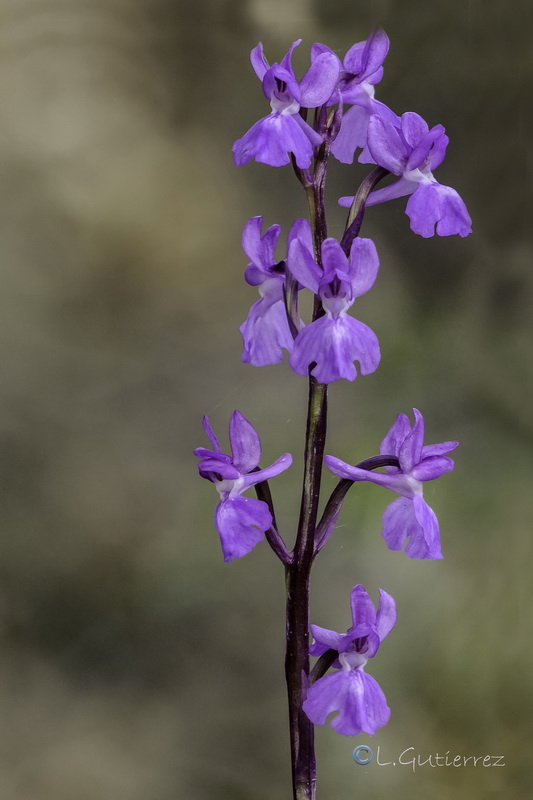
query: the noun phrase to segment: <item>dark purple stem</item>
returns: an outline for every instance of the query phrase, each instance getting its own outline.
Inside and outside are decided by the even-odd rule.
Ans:
[[[320,521],[317,527],[316,536],[315,555],[320,551],[328,539],[333,529],[336,519],[340,512],[346,495],[354,482],[349,479],[341,479],[333,491],[327,503]],[[364,460],[356,465],[358,468],[370,471],[381,467],[390,466],[400,467],[398,458],[392,455],[380,455]]]
[[[291,563],[287,565],[286,653],[285,666],[288,694],[291,755],[294,800],[314,800],[316,783],[316,763],[314,749],[314,727],[303,711],[302,706],[309,677],[309,596],[310,574],[314,556],[316,527],[320,492],[320,485],[327,424],[327,386],[319,383],[310,375],[304,463],[304,477],[298,530]],[[316,262],[321,264],[321,245],[327,235],[324,198],[327,159],[330,151],[325,142],[316,155],[313,176],[295,167],[295,171],[306,192],[308,200]],[[314,320],[321,314],[320,301],[315,297]]]

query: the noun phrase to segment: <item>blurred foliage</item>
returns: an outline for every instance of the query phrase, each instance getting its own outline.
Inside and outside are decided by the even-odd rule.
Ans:
[[[341,53],[379,22],[393,42],[378,96],[398,111],[417,109],[431,124],[444,123],[451,138],[448,158],[437,174],[460,191],[472,212],[475,234],[466,240],[421,239],[410,233],[401,201],[368,212],[364,231],[377,240],[383,267],[375,290],[358,304],[360,315],[380,336],[383,362],[376,375],[332,388],[329,451],[349,460],[371,456],[398,411],[418,406],[427,418],[428,441],[460,438],[456,470],[426,491],[441,520],[445,561],[419,564],[387,550],[378,533],[386,497],[372,485],[354,488],[332,541],[316,564],[312,620],[337,629],[348,623],[349,588],[362,581],[375,598],[380,585],[396,597],[400,622],[372,667],[392,707],[391,723],[372,740],[388,761],[410,746],[419,754],[505,755],[506,768],[357,767],[350,758],[355,741],[317,730],[320,788],[329,797],[459,798],[526,797],[531,776],[528,732],[531,709],[531,559],[532,336],[531,139],[532,5],[525,1],[467,0],[352,3],[345,0],[207,0],[180,4],[167,0],[1,0],[0,91],[2,108],[0,249],[2,551],[0,562],[0,692],[2,703],[0,794],[2,800],[164,800],[177,797],[261,800],[289,795],[283,664],[283,574],[265,545],[233,564],[223,565],[211,519],[216,494],[197,477],[191,449],[204,442],[199,419],[206,411],[221,432],[235,406],[253,420],[263,437],[266,463],[287,449],[296,455],[295,469],[272,485],[284,531],[291,539],[296,517],[306,387],[284,366],[255,370],[240,363],[239,325],[256,295],[242,280],[241,227],[249,216],[261,213],[269,225],[305,214],[304,199],[289,169],[233,168],[230,144],[266,111],[247,53],[260,38],[274,61],[294,38],[327,42]],[[344,223],[334,199],[354,190],[365,168],[332,166],[329,184],[332,236]],[[294,61],[303,70],[306,57],[303,46]]]

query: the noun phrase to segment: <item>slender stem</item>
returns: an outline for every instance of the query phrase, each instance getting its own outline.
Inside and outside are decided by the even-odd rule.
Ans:
[[[297,535],[291,563],[287,565],[287,602],[286,635],[287,644],[285,665],[288,693],[290,741],[294,800],[315,800],[316,764],[314,750],[314,727],[303,711],[302,706],[309,680],[309,594],[310,576],[315,547],[315,536],[320,493],[320,485],[327,424],[327,386],[319,383],[310,375],[302,497]],[[307,195],[316,262],[321,265],[321,246],[327,234],[324,200],[324,190],[329,149],[325,142],[315,160],[313,177],[294,167]],[[319,298],[315,297],[313,320],[323,313]]]
[[[294,800],[312,800],[315,796],[316,773],[313,725],[302,710],[309,671],[309,582],[314,553],[314,544],[320,489],[321,468],[325,443],[327,410],[327,387],[310,376],[309,400],[306,439],[304,480],[299,525],[292,563],[287,567],[287,626],[286,675],[288,690]]]

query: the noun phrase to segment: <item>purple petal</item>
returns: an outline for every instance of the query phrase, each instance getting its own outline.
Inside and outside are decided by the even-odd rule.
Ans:
[[[388,635],[396,623],[396,605],[394,599],[388,593],[381,589],[379,589],[380,597],[379,605],[376,616],[376,628],[381,641],[383,641]]]
[[[313,150],[309,138],[292,115],[273,113],[260,120],[240,139],[235,142],[233,146],[234,163],[238,166],[245,165],[251,160],[277,167],[287,165],[290,161],[289,153],[294,153],[299,168],[306,168],[310,166]]]
[[[300,39],[294,41],[291,45],[289,49],[283,58],[281,62],[281,66],[292,73],[294,75],[291,62],[292,58],[292,54],[294,50],[302,41],[301,37]]]
[[[345,314],[340,314],[337,319],[327,316],[322,317],[303,328],[297,336],[289,362],[292,369],[299,375],[307,375],[310,363],[316,362],[316,366],[312,369],[311,373],[319,383],[329,383],[343,378],[352,381],[356,378],[357,372],[353,362],[359,361],[361,375],[373,373],[379,364],[380,356],[379,343],[376,336],[369,327]]]
[[[398,456],[400,451],[401,446],[411,431],[411,426],[408,418],[404,413],[399,413],[393,425],[390,429],[381,443],[380,448],[380,455],[390,454]]]
[[[229,430],[229,437],[232,450],[233,460],[234,465],[241,473],[246,474],[255,468],[259,463],[261,456],[261,446],[259,437],[255,429],[252,425],[237,409],[231,416]]]
[[[314,59],[309,69],[303,78],[300,83],[301,105],[307,108],[315,108],[325,103],[330,97],[336,85],[339,75],[339,59],[333,53],[323,52]]]
[[[332,674],[320,679],[310,687],[302,709],[314,724],[324,725],[330,713],[338,711],[338,715],[332,720],[331,727],[339,733],[349,736],[355,736],[362,732],[372,735],[381,727],[387,723],[390,715],[384,695],[376,681],[361,670],[348,671],[344,669]]]
[[[363,295],[369,291],[375,283],[380,263],[376,248],[374,242],[370,239],[356,237],[353,242],[350,254],[350,272],[352,288],[352,297],[356,298]]]
[[[315,262],[307,245],[307,241],[296,238],[289,244],[287,259],[287,266],[291,273],[300,284],[314,293],[318,292],[319,285],[322,274],[320,267]]]
[[[243,491],[261,482],[276,476],[289,468],[292,463],[292,454],[286,453],[279,458],[270,466],[260,470],[251,473],[243,477]]]
[[[282,300],[272,303],[268,302],[265,298],[261,298],[251,307],[247,319],[239,328],[243,338],[243,346],[242,361],[257,367],[278,363],[282,361],[284,357],[283,348],[290,352],[293,346],[293,338],[288,324],[285,306]]]
[[[251,286],[258,286],[264,283],[266,277],[271,273],[267,273],[262,269],[250,263],[246,268],[244,273],[244,277],[247,283]]]
[[[357,585],[352,589],[350,601],[353,625],[355,627],[363,624],[367,624],[371,627],[375,626],[376,618],[376,612],[373,604],[363,585]]]
[[[254,48],[253,48],[250,54],[250,58],[252,66],[258,78],[262,81],[265,74],[269,68],[269,65],[263,53],[263,45],[261,42]]]
[[[429,126],[421,116],[414,112],[405,112],[401,118],[401,130],[404,137],[408,144],[412,149],[416,148],[420,141],[429,131]]]
[[[437,144],[444,134],[444,127],[438,124],[425,135],[414,149],[410,155],[406,166],[409,171],[421,167],[424,163],[428,161],[428,157],[430,153],[436,145],[441,149]]]
[[[331,152],[337,160],[343,163],[349,164],[353,163],[354,156],[356,148],[364,148],[367,141],[368,122],[370,117],[369,111],[361,106],[357,105],[353,105],[350,109],[343,114],[340,130],[337,136],[331,146]]]
[[[424,421],[422,416],[417,409],[412,409],[415,417],[415,422],[410,432],[406,437],[400,448],[398,455],[401,469],[405,473],[409,473],[420,461],[422,457],[422,451],[424,436]]]
[[[241,478],[241,473],[230,463],[220,458],[203,458],[198,464],[198,469],[201,476],[209,480],[213,480],[213,476],[217,475],[224,480],[229,480],[233,481]]]
[[[412,558],[425,559],[441,559],[438,524],[435,516],[432,511],[422,498],[416,496],[411,499],[402,497],[392,502],[385,511],[383,518],[383,527],[382,534],[390,550],[401,550],[409,537],[409,542],[405,550],[406,555]],[[423,521],[423,526],[419,520],[419,516]]]
[[[366,719],[361,729],[369,735],[374,735],[378,729],[385,726],[388,722],[390,718],[390,711],[384,694],[376,680],[371,676],[362,671],[363,686],[364,686],[365,715]]]
[[[222,500],[217,506],[215,513],[215,525],[220,537],[225,562],[247,555],[264,537],[263,533],[272,526],[272,518],[266,503],[255,499],[237,496],[231,499]]]
[[[352,45],[347,52],[343,61],[344,70],[355,75],[359,75],[363,69],[363,54],[365,50],[367,42],[365,40]]]
[[[409,482],[407,477],[399,473],[380,473],[366,470],[350,465],[343,461],[335,457],[329,455],[324,457],[324,462],[330,471],[340,477],[355,481],[363,481],[370,482],[388,489],[409,498],[413,496],[413,490]]]
[[[294,100],[299,104],[301,97],[300,88],[292,70],[286,68],[282,65],[278,64],[274,64],[267,72],[264,77],[262,83],[262,87],[263,93],[267,100],[272,101],[280,102],[283,107],[287,107]],[[279,86],[280,82],[284,83],[286,87],[281,95],[279,93]],[[281,111],[278,107],[276,110]]]
[[[242,235],[242,248],[254,266],[261,267],[266,273],[276,262],[274,255],[274,250],[282,228],[278,225],[274,225],[267,229],[263,237],[261,236],[262,226],[262,217],[258,216],[252,218],[246,222]]]
[[[341,271],[348,274],[350,269],[348,259],[337,240],[333,238],[326,238],[322,245],[321,250],[324,273],[334,276],[335,272]]]
[[[341,61],[335,53],[327,46],[323,44],[319,43],[314,43],[311,47],[310,52],[310,56],[312,63],[319,56],[324,53],[329,53],[334,55],[338,62],[339,70],[343,67]]]
[[[444,236],[457,234],[464,237],[471,233],[471,219],[463,201],[457,192],[452,188],[435,182],[419,184],[416,190],[407,203],[406,212],[410,219],[410,226],[413,231],[426,239],[434,235],[436,225],[438,235]]]
[[[376,205],[385,202],[409,195],[416,191],[420,184],[402,177],[402,178],[381,189],[371,192],[365,204],[365,207]],[[352,205],[345,202],[341,202],[341,200],[347,201],[351,198],[342,198],[338,201],[340,205]]]
[[[417,521],[423,530],[424,540],[427,549],[425,552],[421,543],[416,543],[411,539],[405,550],[406,555],[413,558],[442,559],[439,525],[435,514],[431,508],[422,497],[416,495],[413,499],[413,505]]]
[[[203,418],[202,424],[205,432],[207,435],[213,447],[214,451],[221,452],[221,450],[218,439],[215,434],[211,426],[209,419],[206,414]]]
[[[380,69],[387,55],[389,48],[389,39],[383,29],[377,29],[368,37],[362,56],[362,77],[373,76],[379,68]]]
[[[371,85],[375,85],[381,82],[384,74],[384,70],[383,67],[379,67],[375,72],[369,75],[364,80]]]
[[[311,254],[313,251],[313,242],[311,228],[309,222],[305,219],[301,218],[296,220],[290,228],[287,238],[287,251],[288,251],[293,240],[300,239]]]
[[[310,631],[315,641],[310,647],[309,654],[316,657],[320,656],[329,649],[333,649],[339,651],[346,636],[345,634],[341,634],[331,630],[322,628],[315,625],[310,625]]]
[[[314,130],[307,122],[305,122],[300,113],[293,115],[292,119],[297,123],[313,147],[317,147],[321,146],[324,140],[321,135]]]
[[[430,170],[434,170],[441,164],[445,157],[446,151],[449,141],[449,137],[444,134],[434,142],[431,152],[430,152],[428,164]]]
[[[391,122],[377,115],[371,115],[368,125],[368,136],[367,141],[369,149],[376,163],[393,173],[400,176],[403,172],[409,155],[409,151],[399,132]]]
[[[439,456],[432,456],[422,460],[412,471],[412,475],[416,480],[423,481],[429,481],[437,478],[444,473],[454,469],[454,461],[450,458]]]
[[[439,444],[431,445],[424,446],[422,450],[422,456],[423,458],[440,455],[444,455],[454,450],[460,443],[456,441],[447,441]]]

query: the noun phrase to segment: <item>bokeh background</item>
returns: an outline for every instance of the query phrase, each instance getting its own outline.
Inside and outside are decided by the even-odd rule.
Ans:
[[[268,0],[2,0],[0,58],[1,470],[2,478],[0,584],[0,799],[5,800],[208,800],[264,800],[290,797],[283,673],[283,574],[266,544],[244,559],[224,565],[211,519],[217,493],[197,476],[191,449],[205,443],[199,422],[206,411],[222,436],[235,407],[251,419],[263,436],[265,464],[289,449],[296,456],[293,470],[272,484],[284,533],[292,540],[298,505],[306,386],[283,365],[257,370],[240,363],[239,327],[256,295],[242,280],[241,228],[252,214],[285,225],[306,212],[303,194],[290,169],[232,166],[231,145],[267,109],[247,54],[260,38],[273,62],[300,36],[306,41],[293,60],[303,72],[310,42],[324,41],[341,53],[381,23],[393,42],[378,96],[397,111],[418,110],[431,124],[444,123],[452,141],[438,179],[459,189],[472,214],[475,234],[467,239],[421,239],[410,232],[402,200],[370,210],[364,233],[377,239],[382,265],[376,289],[358,302],[359,316],[379,334],[383,363],[374,375],[332,387],[328,451],[353,462],[373,454],[398,411],[419,407],[426,416],[429,443],[457,437],[456,471],[426,488],[441,523],[445,560],[425,564],[388,551],[378,533],[386,494],[371,485],[352,490],[335,536],[315,566],[312,621],[341,630],[349,624],[349,590],[356,583],[385,588],[397,599],[399,623],[372,666],[393,710],[390,724],[374,738],[345,739],[327,728],[317,730],[321,796],[341,798],[526,798],[531,775],[531,659],[533,279],[531,225],[531,100],[533,9],[529,0],[450,0],[446,1]],[[380,745],[382,762],[401,754],[504,755],[505,768],[357,767],[350,757],[356,743]],[[343,220],[335,198],[354,191],[366,168],[332,165],[329,183],[330,233],[341,233]]]

